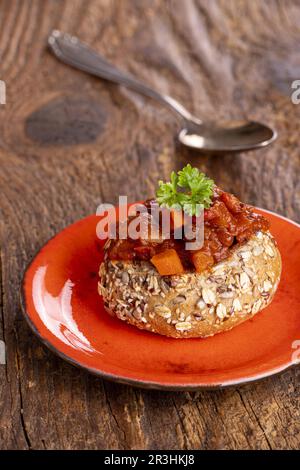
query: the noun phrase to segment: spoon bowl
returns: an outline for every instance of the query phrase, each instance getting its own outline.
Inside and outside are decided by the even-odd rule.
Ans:
[[[187,122],[187,126],[182,129],[179,133],[178,138],[181,143],[187,147],[211,153],[240,152],[264,147],[268,145],[276,139],[277,135],[276,131],[265,125],[254,121],[227,121],[218,123],[210,122],[203,123],[199,125],[191,122]]]

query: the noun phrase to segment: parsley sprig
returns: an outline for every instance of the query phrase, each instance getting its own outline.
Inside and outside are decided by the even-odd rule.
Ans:
[[[159,181],[159,187],[156,193],[156,199],[160,206],[171,209],[184,210],[187,214],[191,216],[195,215],[198,216],[201,210],[210,206],[214,182],[203,173],[199,172],[198,168],[194,168],[188,163],[184,168],[177,173],[173,171],[169,182]]]

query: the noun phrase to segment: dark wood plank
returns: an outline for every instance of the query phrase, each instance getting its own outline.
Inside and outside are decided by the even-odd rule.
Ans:
[[[1,304],[0,339],[6,342],[7,365],[0,365],[0,448],[121,449],[137,448],[156,449],[240,449],[299,448],[300,436],[299,368],[256,384],[215,392],[187,393],[168,393],[140,390],[99,380],[63,362],[43,347],[29,330],[20,313],[19,288],[25,266],[46,240],[69,223],[94,211],[100,202],[115,202],[120,191],[133,201],[152,195],[158,178],[167,177],[172,169],[190,161],[208,173],[224,188],[235,192],[245,201],[274,210],[300,221],[298,133],[299,108],[290,102],[290,83],[300,76],[299,26],[300,2],[269,1],[123,0],[114,1],[100,0],[2,0],[0,7],[0,78],[7,83],[7,104],[0,107],[1,267]],[[176,97],[201,117],[247,116],[268,122],[278,128],[279,138],[275,145],[262,151],[222,157],[208,157],[180,149],[173,138],[179,125],[168,111],[130,92],[87,76],[60,64],[46,51],[46,37],[53,27],[78,35],[120,66],[130,71],[157,88]]]

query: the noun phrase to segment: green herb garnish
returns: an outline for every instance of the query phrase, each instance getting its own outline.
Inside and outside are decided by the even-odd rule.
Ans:
[[[156,193],[156,199],[160,206],[172,209],[183,210],[190,216],[196,215],[197,217],[202,209],[210,207],[214,182],[196,168],[191,167],[188,163],[185,167],[176,174],[173,170],[171,174],[170,182],[159,181],[159,187]]]

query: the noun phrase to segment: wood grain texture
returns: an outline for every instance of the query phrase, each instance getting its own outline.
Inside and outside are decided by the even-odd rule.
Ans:
[[[116,202],[119,193],[128,195],[131,201],[151,196],[158,178],[166,178],[172,169],[190,161],[206,172],[227,190],[233,191],[243,200],[281,213],[300,222],[299,106],[291,104],[291,81],[300,78],[300,5],[298,1],[202,0],[0,0],[0,78],[7,84],[7,104],[0,106],[1,268],[1,301],[0,338],[6,342],[7,365],[0,365],[0,448],[5,449],[269,449],[297,449],[300,444],[300,368],[295,369],[256,384],[214,392],[188,393],[167,393],[141,390],[100,380],[65,363],[43,347],[29,330],[21,315],[19,304],[19,287],[25,266],[47,239],[68,224],[94,211],[100,202]],[[86,75],[60,64],[46,50],[46,37],[53,27],[75,34],[93,46],[114,62],[157,88],[181,100],[197,115],[204,117],[247,117],[268,122],[279,131],[279,139],[272,147],[260,151],[222,157],[201,156],[178,147],[174,138],[178,125],[170,112],[135,94]]]

